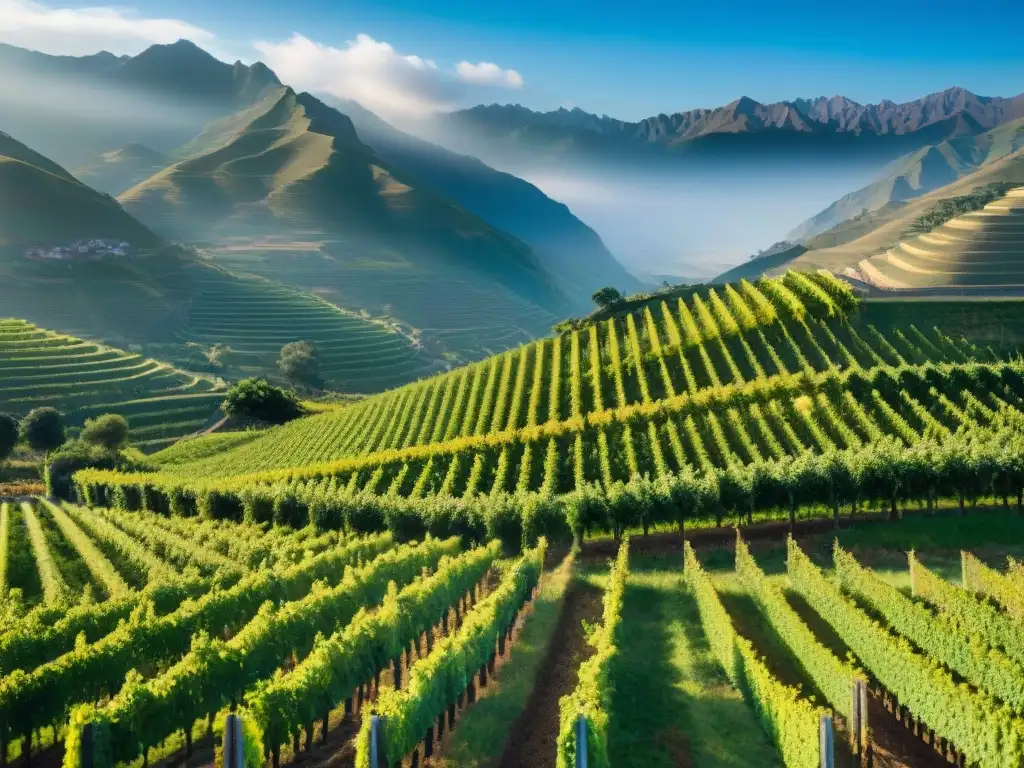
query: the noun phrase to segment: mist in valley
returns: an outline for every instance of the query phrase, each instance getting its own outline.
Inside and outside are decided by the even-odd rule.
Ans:
[[[669,173],[533,172],[525,177],[550,196],[567,204],[575,214],[595,229],[618,259],[640,276],[677,276],[696,279],[713,277],[783,238],[797,225],[849,191],[870,181],[875,169],[852,168],[832,169],[809,166],[799,167]]]

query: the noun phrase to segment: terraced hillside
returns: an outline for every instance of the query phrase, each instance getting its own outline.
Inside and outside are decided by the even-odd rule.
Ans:
[[[881,329],[860,320],[850,289],[826,275],[789,273],[785,277],[694,292],[687,303],[655,305],[533,345],[315,417],[286,425],[222,454],[167,466],[156,474],[79,473],[79,494],[93,503],[143,504],[166,510],[172,497],[189,508],[211,494],[223,516],[266,518],[275,498],[293,498],[306,509],[302,521],[331,510],[357,527],[444,531],[464,525],[481,532],[503,506],[540,516],[551,536],[676,520],[676,515],[746,515],[783,506],[790,488],[789,514],[802,504],[839,505],[841,500],[875,498],[894,504],[895,495],[921,493],[927,482],[915,466],[933,466],[942,494],[961,481],[946,477],[966,450],[978,463],[1019,449],[1024,372],[1011,358],[1020,350],[1020,339],[983,347],[913,323],[910,303],[901,323]],[[883,472],[897,462],[900,485],[892,492]],[[831,471],[846,479],[842,491],[819,478]],[[1010,463],[1005,480],[1014,496],[1021,480]],[[496,534],[518,541],[515,526]]]
[[[860,261],[857,268],[865,280],[883,288],[975,287],[997,290],[1024,287],[1024,186],[1010,191],[1003,197],[987,204],[982,210],[966,213],[950,220],[928,232],[904,241],[882,254]]]
[[[129,420],[132,442],[152,445],[166,442],[201,429],[209,424],[223,398],[223,393],[213,380],[186,374],[167,365],[138,355],[45,330],[23,320],[0,320],[0,411],[23,414],[38,406],[52,406],[63,412],[68,426],[79,427],[89,418],[106,413],[120,413]]]
[[[341,242],[248,242],[211,249],[214,261],[240,273],[249,273],[316,293],[336,305],[368,312],[373,316],[390,318],[417,336],[432,353],[449,355],[458,360],[476,360],[547,334],[558,318],[554,314],[493,283],[476,280],[440,265],[414,261],[389,248],[370,254]]]
[[[497,482],[497,487],[512,491],[519,483],[518,461],[542,463],[550,450],[567,468],[574,463],[572,441],[529,439],[549,430],[573,434],[580,429],[605,422],[619,409],[625,414],[658,410],[660,404],[685,402],[733,390],[756,390],[759,383],[802,374],[820,382],[878,367],[917,366],[926,363],[996,362],[1016,348],[1010,341],[979,347],[943,334],[934,324],[920,329],[912,323],[883,330],[857,317],[851,318],[820,289],[824,285],[842,291],[829,277],[793,275],[781,282],[743,283],[696,294],[689,302],[664,302],[557,337],[520,347],[471,366],[272,431],[244,447],[187,467],[187,472],[223,475],[258,472],[372,455],[392,451],[425,451],[448,444],[457,452],[470,443],[486,446],[509,439],[517,444],[502,460],[503,471],[513,473]],[[732,444],[752,415],[743,407],[709,422],[698,421],[691,428],[714,443],[715,432],[722,428]],[[632,459],[640,464],[618,466],[613,474],[623,480],[643,467],[644,458]],[[817,291],[819,304],[808,310],[789,286],[811,297]],[[647,445],[647,425],[638,433],[632,428],[630,440]],[[595,480],[592,451],[582,476]],[[734,444],[724,456],[735,450],[749,461],[751,450]],[[778,415],[786,425],[799,412],[788,410]],[[795,302],[800,316],[787,315],[786,301]],[[659,444],[658,450],[670,456],[673,446]],[[532,445],[524,460],[523,440]],[[642,453],[650,461],[652,448],[644,447]],[[562,484],[573,485],[571,471]],[[534,483],[523,475],[524,488]],[[775,440],[771,429],[763,439]]]
[[[439,363],[416,343],[393,327],[342,311],[328,302],[266,280],[241,278],[217,269],[203,267],[191,270],[193,294],[184,313],[184,321],[178,332],[181,341],[195,343],[208,348],[219,344],[227,347],[220,357],[229,371],[253,375],[273,372],[282,346],[292,341],[309,340],[317,345],[323,383],[330,389],[352,392],[375,392],[394,387],[436,371]]]

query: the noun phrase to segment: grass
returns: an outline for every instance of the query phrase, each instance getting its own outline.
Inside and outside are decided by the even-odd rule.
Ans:
[[[486,765],[500,756],[507,740],[509,729],[523,711],[537,682],[537,675],[547,653],[560,617],[567,587],[573,577],[574,563],[569,557],[561,565],[546,575],[533,609],[513,647],[510,658],[498,671],[498,683],[482,690],[483,697],[467,710],[459,722],[445,755],[436,765],[448,768],[469,768]]]
[[[676,554],[662,557],[634,557],[623,612],[623,635],[618,662],[613,670],[615,683],[609,740],[610,759],[613,765],[659,768],[687,765],[702,767],[780,766],[779,759],[753,712],[736,689],[730,685],[709,651],[695,603],[684,588]]]

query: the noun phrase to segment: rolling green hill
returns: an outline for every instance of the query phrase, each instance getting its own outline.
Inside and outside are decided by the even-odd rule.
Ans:
[[[81,238],[114,238],[127,240],[137,248],[151,248],[158,244],[158,237],[125,212],[116,200],[83,184],[61,167],[6,134],[0,133],[0,211],[0,250],[23,249],[25,245],[63,246]]]
[[[853,299],[829,277],[788,275],[782,279],[697,289],[686,299],[664,301],[507,352],[484,361],[273,430],[224,453],[164,468],[164,472],[191,477],[271,476],[278,470],[344,465],[349,490],[362,488],[381,493],[474,495],[519,490],[571,491],[590,481],[607,486],[646,473],[660,473],[662,465],[702,467],[744,463],[804,444],[821,447],[833,437],[848,445],[864,438],[865,423],[878,419],[896,429],[898,422],[881,401],[869,406],[875,415],[865,417],[848,397],[811,384],[807,403],[794,390],[791,401],[772,405],[771,382],[820,382],[877,368],[1004,361],[1024,346],[1024,302],[965,302],[937,314],[925,304],[918,318],[915,304],[869,303],[852,313]],[[915,404],[906,401],[896,407],[912,421],[927,418]],[[829,414],[822,396],[833,398],[840,415]],[[407,475],[401,457],[412,461]],[[753,428],[765,418],[772,426]]]
[[[23,414],[36,407],[51,406],[63,412],[68,427],[79,428],[86,419],[106,413],[120,413],[129,420],[132,443],[153,446],[173,441],[185,435],[202,429],[211,423],[223,398],[223,388],[212,379],[190,375],[152,359],[46,330],[21,320],[0,320],[0,412]]]

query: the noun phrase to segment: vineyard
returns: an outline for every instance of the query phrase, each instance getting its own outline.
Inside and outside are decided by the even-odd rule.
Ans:
[[[746,518],[784,508],[793,519],[802,508],[826,507],[837,519],[842,508],[885,503],[894,514],[900,500],[917,499],[931,507],[950,497],[962,505],[988,493],[1020,500],[1023,369],[1009,350],[952,338],[936,327],[924,332],[913,324],[884,329],[856,322],[856,301],[844,284],[826,276],[791,273],[783,279],[733,285],[599,322],[334,411],[277,428],[237,447],[139,476],[100,471],[77,474],[80,498],[94,505],[188,514],[206,510],[213,518],[323,526],[369,532],[388,528],[397,536],[470,534],[479,541],[498,535],[513,549],[544,534],[554,542],[595,532],[682,525],[688,519]]]
[[[783,277],[663,295],[479,362],[263,431],[215,434],[180,442],[149,457],[153,471],[82,470],[74,476],[74,499],[17,498],[0,505],[0,675],[0,756],[4,763],[61,763],[68,768],[165,765],[409,767],[592,768],[746,765],[816,768],[835,766],[1024,766],[1024,378],[1016,303],[940,311],[929,305],[861,304],[844,284],[826,275],[790,273]]]
[[[216,411],[224,396],[213,380],[189,375],[145,357],[44,330],[23,321],[0,319],[0,411],[23,414],[36,407],[54,406],[65,412],[70,427],[80,427],[86,419],[112,411],[120,413],[130,420],[133,442],[153,444],[169,441],[204,428]]]

